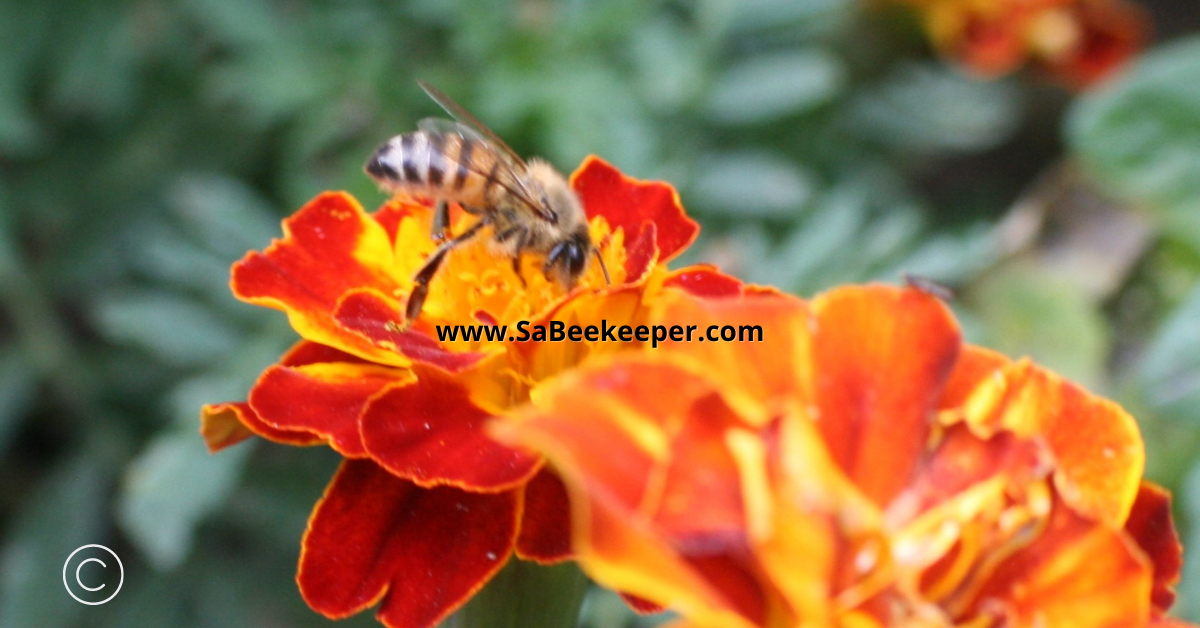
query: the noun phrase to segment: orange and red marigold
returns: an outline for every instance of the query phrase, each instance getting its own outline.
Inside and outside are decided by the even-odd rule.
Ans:
[[[435,246],[430,237],[432,211],[427,203],[396,198],[371,215],[345,193],[323,193],[284,222],[284,237],[261,252],[250,252],[233,267],[231,289],[243,301],[284,311],[302,340],[259,377],[245,402],[209,405],[202,412],[202,434],[214,452],[253,435],[292,445],[327,444],[346,459],[313,512],[304,538],[297,580],[308,605],[330,617],[345,617],[379,603],[378,618],[390,627],[431,627],[466,601],[515,554],[545,564],[570,558],[568,508],[563,486],[533,451],[498,444],[484,433],[484,421],[525,403],[539,382],[596,356],[633,348],[633,343],[562,343],[473,340],[439,343],[434,325],[564,321],[568,324],[638,324],[654,301],[674,290],[713,297],[742,294],[742,284],[705,266],[668,271],[665,264],[693,241],[699,227],[684,214],[673,188],[664,184],[632,180],[599,159],[589,158],[570,179],[590,218],[591,230],[613,279],[610,286],[594,266],[570,294],[541,275],[537,260],[527,259],[520,278],[509,264],[490,254],[483,240],[457,249],[434,279],[420,319],[409,326],[402,315],[414,273]]]
[[[956,323],[941,302],[917,290],[872,286],[840,288],[808,302],[776,295],[707,300],[672,293],[657,301],[651,319],[662,324],[761,324],[766,342],[760,344],[678,343],[593,360],[539,387],[529,406],[489,428],[500,440],[541,450],[565,479],[572,500],[576,559],[595,580],[678,611],[687,626],[718,628],[826,626],[1117,627],[1164,625],[1182,563],[1166,492],[1142,480],[1144,449],[1135,422],[1121,408],[1031,364],[962,343]]]
[[[1144,47],[1150,30],[1148,17],[1142,8],[1129,0],[895,0],[915,7],[934,46],[944,55],[956,60],[975,73],[990,77],[1006,74],[1028,63],[1057,81],[1074,88],[1083,88],[1106,77]]]

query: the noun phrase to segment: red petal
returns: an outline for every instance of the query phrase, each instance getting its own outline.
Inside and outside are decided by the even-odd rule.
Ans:
[[[201,412],[201,433],[205,440],[210,452],[215,452],[238,443],[255,434],[272,441],[284,444],[303,446],[320,444],[322,440],[319,436],[306,432],[280,429],[263,422],[247,403],[228,403],[204,405]]]
[[[916,290],[873,286],[836,289],[817,298],[812,305],[817,318],[817,328],[813,335],[819,416],[817,423],[833,457],[867,496],[879,504],[886,504],[908,483],[928,440],[934,410],[960,350],[960,333],[949,310],[937,299]]]
[[[643,224],[648,221],[656,226],[659,262],[667,262],[692,243],[699,231],[699,225],[684,212],[676,190],[667,183],[637,180],[626,176],[606,162],[595,156],[589,156],[571,176],[571,185],[580,196],[589,217],[603,216],[613,230],[623,227],[627,240],[641,233]]]
[[[738,296],[742,294],[743,285],[741,281],[721,273],[713,267],[707,266],[691,266],[673,272],[665,282],[663,286],[683,289],[693,295],[710,298]]]
[[[324,438],[334,450],[348,457],[364,457],[366,453],[359,431],[359,418],[369,399],[387,386],[413,380],[412,374],[407,370],[357,363],[318,363],[295,367],[273,366],[262,374],[250,394],[249,402],[263,422],[280,429],[314,433]]]
[[[656,227],[653,223],[645,223],[638,230],[626,243],[625,283],[635,283],[642,280],[644,276],[656,262],[657,256],[656,236],[657,232]]]
[[[279,364],[283,366],[302,366],[310,364],[332,362],[341,362],[369,364],[369,362],[353,355],[329,346],[307,341],[300,341],[287,351],[279,360]]]
[[[335,308],[332,316],[342,328],[355,332],[375,346],[391,352],[400,353],[413,360],[434,365],[451,372],[459,372],[477,363],[486,354],[475,352],[453,352],[445,349],[422,331],[414,329],[404,329],[404,319],[394,303],[373,289],[348,291]]]
[[[1151,30],[1150,21],[1143,7],[1123,0],[1096,0],[1089,2],[1076,2],[1070,9],[1076,22],[1074,26],[1080,31],[1079,37],[1080,41],[1071,51],[1060,58],[1042,60],[1043,69],[1055,78],[1073,88],[1081,89],[1105,79],[1146,45]]]
[[[516,493],[482,494],[465,492],[449,487],[423,489],[393,476],[368,460],[345,460],[311,516],[303,542],[297,578],[302,596],[314,610],[330,618],[344,618],[384,600],[376,616],[389,628],[431,628],[462,605],[507,562],[515,539],[519,510]]]
[[[373,399],[361,418],[361,432],[366,449],[374,459],[394,474],[424,486],[447,484],[470,490],[489,492],[506,490],[525,482],[536,472],[541,459],[530,452],[501,445],[486,435],[482,427],[491,416],[473,403],[466,388],[446,375],[431,369],[422,369],[414,383],[392,387]]]
[[[404,219],[430,212],[431,207],[395,199],[391,199],[371,215],[386,231],[390,241],[395,242],[397,232],[400,224]]]
[[[572,558],[570,506],[566,489],[559,477],[547,468],[543,468],[525,487],[524,494],[525,499],[520,532],[517,542],[516,550],[519,557],[545,564],[557,563]]]
[[[1025,58],[1026,49],[1018,31],[1018,21],[1009,10],[998,16],[983,16],[976,14],[964,15],[965,23],[958,41],[950,42],[952,55],[972,71],[986,77],[996,77],[1015,70]]]
[[[1182,547],[1172,519],[1170,494],[1166,490],[1147,482],[1143,482],[1125,526],[1126,531],[1149,557],[1153,567],[1153,590],[1151,596],[1155,616],[1160,617],[1171,607],[1176,597],[1175,585],[1179,582],[1182,566]]]
[[[666,607],[634,595],[628,593],[618,592],[621,599],[633,610],[637,613],[642,615],[655,614],[665,611]]]
[[[324,193],[283,222],[285,238],[275,241],[263,252],[251,252],[233,267],[231,285],[236,296],[248,302],[286,311],[294,328],[305,339],[335,347],[384,364],[405,365],[407,361],[400,356],[380,350],[363,338],[336,326],[331,314],[341,295],[351,289],[370,286],[389,294],[401,288],[392,276],[394,262],[389,239],[383,228],[364,212],[353,198],[343,193]]]

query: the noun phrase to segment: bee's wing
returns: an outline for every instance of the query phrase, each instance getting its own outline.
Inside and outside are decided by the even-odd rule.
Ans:
[[[460,105],[444,93],[423,81],[416,81],[429,96],[461,125],[472,132],[474,136],[485,140],[496,149],[502,155],[513,164],[514,168],[523,171],[526,167],[525,162],[504,142],[497,135]]]
[[[514,197],[518,199],[542,219],[551,222],[557,222],[557,217],[535,199],[525,185],[523,175],[528,168],[526,164],[510,147],[485,125],[448,96],[425,82],[418,79],[418,83],[427,94],[448,113],[453,117],[454,121],[437,118],[425,118],[418,122],[418,129],[429,132],[455,133],[482,141],[492,148],[501,161],[513,174],[511,178],[513,185],[501,182]],[[485,176],[489,173],[478,171]],[[467,164],[468,168],[472,168],[472,164]]]
[[[430,117],[419,120],[416,127],[421,131],[432,133],[447,134],[458,134],[489,145],[493,144],[490,140],[470,127],[456,121],[443,118]]]

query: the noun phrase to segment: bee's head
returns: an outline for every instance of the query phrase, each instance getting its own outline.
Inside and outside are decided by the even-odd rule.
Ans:
[[[568,238],[558,243],[551,248],[547,256],[545,267],[546,274],[568,287],[573,287],[586,270],[589,256],[592,252],[593,246],[588,232],[586,222],[582,228],[570,234]]]

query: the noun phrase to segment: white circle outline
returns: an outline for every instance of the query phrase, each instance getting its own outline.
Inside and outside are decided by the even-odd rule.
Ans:
[[[100,563],[105,568],[108,566],[100,559],[92,557],[85,560],[80,563],[76,570],[76,581],[79,586],[86,590],[92,592],[100,590],[104,588],[107,584],[103,583],[96,588],[88,587],[82,583],[80,576],[80,572],[83,565],[93,561]]]
[[[64,585],[69,595],[78,602],[87,605],[101,605],[113,599],[119,592],[123,584],[123,565],[119,557],[110,549],[105,546],[97,544],[89,544],[80,547],[73,551],[68,557],[63,566],[63,579]],[[77,552],[90,547],[95,547],[103,549],[113,556],[116,560],[118,565],[120,575],[120,579],[117,587],[109,597],[101,601],[95,602],[90,602],[82,600],[73,594],[68,584],[67,575],[67,571],[70,561]],[[76,579],[81,588],[91,591],[102,589],[105,585],[102,585],[93,589],[86,586],[79,579],[79,568],[76,569]],[[80,563],[79,567],[92,560],[99,562],[106,567],[105,563],[96,558],[90,558]]]

